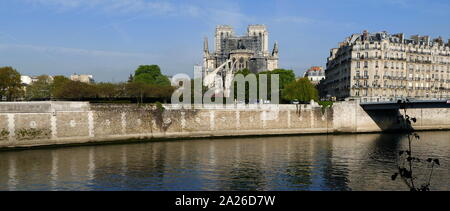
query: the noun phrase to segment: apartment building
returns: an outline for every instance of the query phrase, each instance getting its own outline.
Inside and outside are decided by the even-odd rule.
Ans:
[[[312,83],[316,85],[325,78],[325,73],[322,67],[318,66],[314,66],[305,71],[304,76],[305,77],[307,77],[311,82]]]
[[[340,43],[338,48],[331,49],[325,72],[324,93],[327,97],[335,97],[339,100],[348,99],[358,99],[364,102],[394,101],[405,98],[414,99],[450,99],[450,39],[445,43],[441,37],[430,40],[430,36],[421,36],[415,35],[406,40],[403,33],[390,35],[385,31],[372,34],[365,30],[362,34],[354,34]]]

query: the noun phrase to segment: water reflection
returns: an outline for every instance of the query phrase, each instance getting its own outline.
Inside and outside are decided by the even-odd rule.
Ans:
[[[102,146],[94,146],[18,151],[0,152],[0,190],[409,190],[401,182],[390,180],[390,176],[396,171],[396,154],[407,142],[404,136],[397,134],[366,134],[358,135],[278,137],[234,139],[198,140]],[[441,167],[434,171],[431,190],[450,190],[450,171],[448,167],[450,160],[450,132],[422,132],[420,141],[414,143],[415,154],[419,156],[431,156],[441,159]]]

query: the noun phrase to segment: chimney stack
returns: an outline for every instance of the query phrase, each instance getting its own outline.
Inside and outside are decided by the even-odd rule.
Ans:
[[[363,40],[367,40],[368,38],[368,32],[369,31],[365,30],[363,32]]]

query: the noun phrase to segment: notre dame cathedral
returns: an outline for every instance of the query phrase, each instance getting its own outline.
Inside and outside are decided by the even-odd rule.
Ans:
[[[212,76],[218,75],[224,77],[245,68],[254,73],[273,70],[278,68],[278,44],[275,42],[272,52],[269,52],[269,43],[268,32],[265,25],[249,25],[245,36],[236,36],[232,27],[225,25],[220,25],[216,27],[215,36],[215,51],[210,53],[207,38],[205,38],[204,45],[203,68],[203,74],[205,78],[204,84],[208,86],[212,86],[214,80]]]

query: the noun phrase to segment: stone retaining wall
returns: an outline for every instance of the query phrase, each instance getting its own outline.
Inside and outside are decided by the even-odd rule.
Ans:
[[[376,132],[399,128],[398,117],[401,113],[397,111],[388,112],[368,113],[361,108],[356,102],[343,102],[335,103],[332,108],[323,109],[317,105],[290,105],[270,106],[266,105],[256,106],[233,105],[226,108],[215,106],[187,107],[178,107],[167,104],[163,110],[150,105],[141,107],[129,104],[94,104],[75,102],[34,102],[32,103],[0,103],[0,148],[18,147],[110,141],[122,141],[131,139],[148,140],[156,138],[181,138],[227,136],[258,135],[309,134]],[[413,126],[419,130],[439,129],[450,129],[450,109],[409,109],[408,114],[419,119]]]

